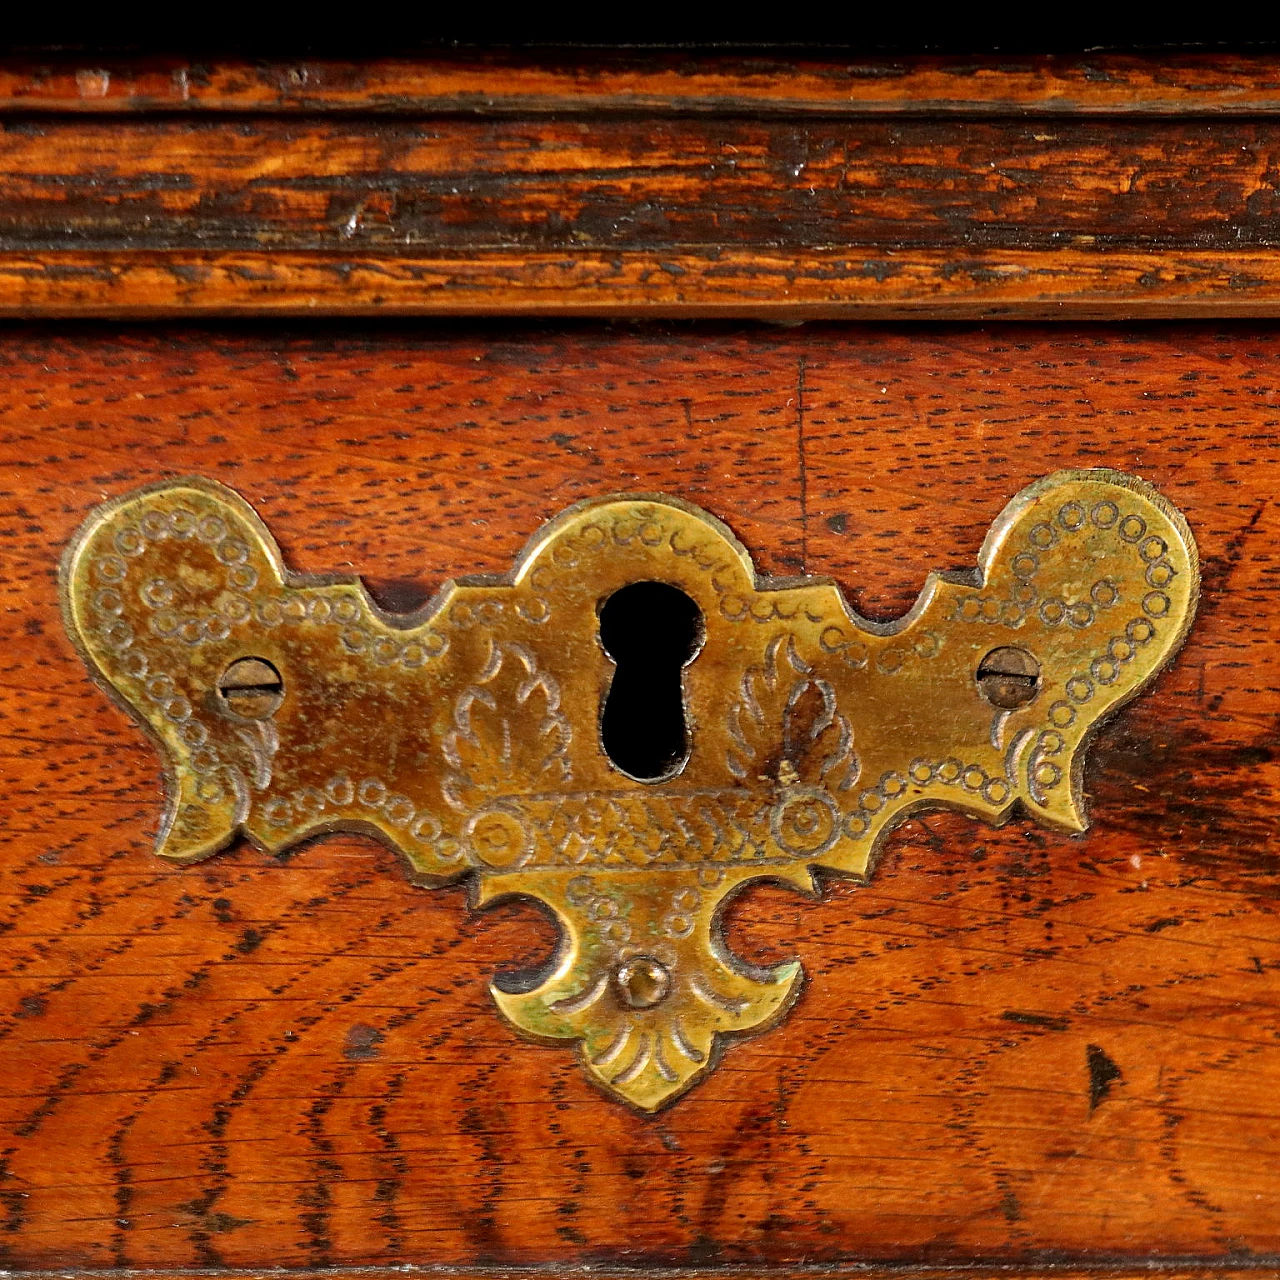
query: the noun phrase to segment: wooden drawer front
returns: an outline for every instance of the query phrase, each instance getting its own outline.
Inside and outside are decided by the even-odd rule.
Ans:
[[[651,1264],[1235,1258],[1280,1251],[1272,1191],[1280,1171],[1280,865],[1276,859],[1280,332],[1268,324],[1095,327],[626,327],[453,323],[411,328],[9,328],[0,335],[0,481],[4,491],[1,715],[10,782],[0,820],[4,973],[0,974],[0,1256],[9,1268]],[[699,1089],[654,1118],[635,1114],[591,1088],[570,1055],[521,1040],[494,1016],[486,986],[495,969],[536,962],[555,945],[549,921],[519,903],[469,912],[462,889],[414,889],[383,846],[348,833],[273,858],[242,844],[198,867],[169,867],[151,855],[161,786],[155,749],[88,679],[58,617],[57,558],[90,508],[149,481],[193,473],[222,480],[254,503],[297,570],[358,572],[388,608],[412,610],[447,576],[505,571],[537,525],[577,500],[619,490],[666,492],[726,519],[767,574],[830,573],[861,612],[885,620],[908,609],[929,570],[972,566],[986,528],[1017,489],[1056,468],[1112,466],[1148,479],[1186,514],[1203,556],[1203,603],[1185,648],[1153,688],[1102,731],[1089,758],[1090,831],[1060,836],[1020,818],[998,831],[953,814],[915,818],[897,831],[871,884],[831,882],[819,902],[777,886],[751,889],[728,913],[729,944],[751,962],[803,959],[810,980],[790,1018],[766,1036],[734,1046]]]

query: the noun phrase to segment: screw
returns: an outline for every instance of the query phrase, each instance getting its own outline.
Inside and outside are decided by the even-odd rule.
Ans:
[[[246,657],[231,663],[218,682],[217,689],[224,707],[231,713],[240,718],[252,720],[264,719],[273,714],[283,701],[284,687],[279,671],[264,658]]]
[[[617,988],[624,1003],[633,1008],[643,1009],[650,1008],[660,1003],[669,993],[671,983],[669,971],[662,963],[648,956],[636,956],[619,966],[614,975]]]
[[[991,705],[1004,710],[1012,710],[1027,705],[1035,697],[1039,687],[1040,667],[1036,659],[1026,650],[1014,647],[1000,647],[989,652],[980,662],[976,674],[976,680],[981,693]]]

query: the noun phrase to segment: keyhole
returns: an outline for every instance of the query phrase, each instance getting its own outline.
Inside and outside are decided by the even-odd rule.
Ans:
[[[682,685],[682,670],[694,657],[702,639],[701,614],[696,604],[681,590],[660,582],[639,582],[620,589],[607,599],[600,611],[600,640],[616,667],[601,713],[601,739],[604,752],[620,770],[641,781],[656,781],[674,774],[687,758],[689,746]]]

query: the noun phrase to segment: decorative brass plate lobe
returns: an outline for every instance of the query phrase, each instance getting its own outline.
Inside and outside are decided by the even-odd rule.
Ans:
[[[1029,815],[1068,832],[1084,830],[1080,764],[1090,729],[1148,683],[1178,647],[1196,611],[1199,573],[1195,544],[1183,517],[1144,482],[1109,470],[1059,472],[1017,494],[993,525],[972,574],[931,574],[910,613],[885,626],[860,619],[827,580],[759,580],[747,552],[720,521],[673,498],[621,494],[570,508],[536,534],[507,580],[458,580],[412,617],[384,615],[356,579],[295,576],[252,508],[231,490],[199,477],[153,486],[104,505],[91,516],[63,557],[66,626],[95,676],[160,742],[170,794],[157,852],[180,862],[209,857],[241,833],[269,851],[339,828],[373,833],[403,854],[415,883],[435,884],[473,873],[477,904],[520,893],[548,904],[564,932],[553,966],[532,990],[491,989],[500,1010],[521,1030],[540,1039],[579,1041],[583,1066],[606,1090],[647,1111],[663,1106],[713,1068],[722,1036],[761,1030],[782,1015],[800,991],[800,963],[753,971],[729,954],[716,926],[719,906],[746,882],[767,876],[812,893],[814,868],[866,878],[884,834],[911,812],[949,806],[998,825],[1020,804]],[[615,668],[599,642],[599,609],[615,590],[647,580],[682,589],[702,612],[704,644],[682,673],[690,755],[676,775],[647,783],[618,771],[601,747],[598,716]]]

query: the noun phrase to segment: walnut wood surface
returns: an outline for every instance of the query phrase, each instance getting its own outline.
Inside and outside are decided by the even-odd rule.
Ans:
[[[1273,58],[918,60],[834,66],[764,59],[548,58],[284,65],[143,63],[107,67],[0,63],[0,315],[172,315],[178,313],[493,313],[939,317],[1280,315],[1280,239],[1275,231],[1280,62]]]
[[[929,328],[529,327],[456,325],[396,330],[6,330],[0,343],[0,729],[8,788],[0,820],[0,1246],[6,1267],[322,1267],[340,1264],[784,1266],[805,1262],[1021,1263],[1275,1260],[1280,1246],[1273,1191],[1280,1172],[1280,866],[1274,852],[1279,650],[1276,553],[1280,338],[1271,328]],[[298,570],[359,570],[385,604],[409,610],[449,574],[504,570],[537,524],[577,499],[618,489],[668,491],[726,518],[769,573],[833,573],[859,609],[883,618],[907,609],[928,569],[971,566],[988,523],[1021,485],[1060,466],[1118,466],[1151,480],[1188,515],[1205,563],[1201,614],[1172,670],[1101,735],[1088,773],[1093,829],[1074,839],[1016,821],[998,833],[955,816],[918,819],[900,830],[870,886],[835,883],[819,903],[775,887],[750,891],[730,914],[731,945],[758,963],[799,956],[810,978],[796,1010],[771,1034],[732,1048],[717,1073],[673,1109],[647,1120],[596,1093],[567,1053],[521,1042],[497,1017],[484,987],[493,971],[536,961],[554,945],[550,926],[530,907],[468,912],[463,891],[411,888],[391,853],[360,837],[328,838],[278,859],[240,847],[198,867],[166,867],[149,852],[161,805],[156,752],[89,680],[58,620],[54,573],[59,552],[93,505],[151,479],[194,471],[227,481],[255,503]]]

